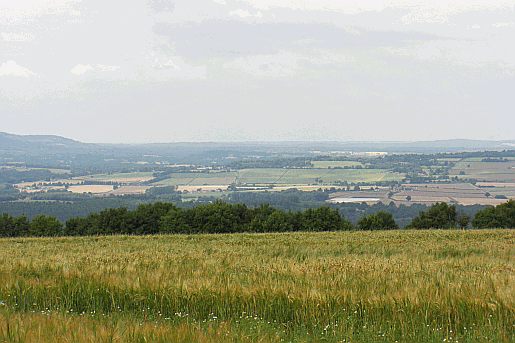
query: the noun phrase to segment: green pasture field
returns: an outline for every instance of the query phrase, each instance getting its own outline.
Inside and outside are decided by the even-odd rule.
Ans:
[[[236,181],[237,176],[237,172],[225,172],[223,173],[176,173],[170,174],[170,178],[166,179],[160,181],[155,183],[155,185],[188,185],[194,186],[211,185],[228,185]]]
[[[343,182],[345,181],[350,182],[367,182],[390,181],[399,181],[403,179],[403,175],[392,173],[387,172],[381,169],[338,169],[333,169],[322,179],[326,182],[334,182],[340,180]]]
[[[311,162],[314,166],[314,168],[322,168],[326,169],[329,167],[333,168],[336,167],[342,167],[342,168],[346,166],[350,167],[359,165],[363,166],[364,165],[360,162],[354,161],[311,161]]]
[[[99,174],[89,175],[83,178],[86,179],[101,179],[105,180],[110,179],[117,180],[115,179],[134,178],[153,178],[153,172],[131,172],[129,173],[125,173]]]
[[[237,176],[237,172],[226,172],[222,173],[201,173],[189,183],[189,185],[227,185],[235,182]]]
[[[238,182],[250,184],[254,183],[259,184],[273,184],[285,174],[289,169],[275,168],[257,168],[255,169],[244,169],[238,171]]]
[[[326,174],[327,174],[332,170],[326,169],[289,169],[281,178],[277,180],[276,184],[280,185],[281,184],[311,184],[315,183],[315,178],[324,178]]]
[[[488,157],[484,156],[486,157],[473,157],[461,159],[462,162],[479,162]],[[515,159],[514,157],[503,157],[503,159],[507,159],[511,161]],[[486,162],[489,163],[495,163],[493,162]]]
[[[462,158],[438,158],[437,161],[442,162],[447,162],[445,161],[452,162],[456,162],[462,160]],[[481,160],[480,158],[479,161]]]
[[[170,176],[171,177],[154,183],[154,185],[158,186],[165,185],[163,186],[178,185],[186,185],[193,181],[198,175],[193,173],[172,173],[174,174],[169,174]]]
[[[75,238],[15,239],[0,239],[0,342],[281,342],[506,342],[515,341],[515,237],[514,230],[475,230],[457,231],[425,230],[419,231],[335,232],[315,233],[149,236],[142,237],[124,236]]]
[[[297,169],[268,168],[258,168],[254,169],[245,169],[233,172],[223,173],[201,173],[197,174],[187,173],[170,174],[171,178],[157,182],[156,185],[227,185],[234,182],[251,185],[268,185],[272,184],[278,186],[297,186],[314,184],[316,178],[320,178],[325,182],[345,181],[350,182],[365,182],[390,181],[398,181],[402,180],[403,176],[395,173],[389,173],[379,169]]]

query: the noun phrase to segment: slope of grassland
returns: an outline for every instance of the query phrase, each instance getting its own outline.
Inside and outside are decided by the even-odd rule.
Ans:
[[[515,232],[510,230],[444,231],[341,232],[317,233],[154,236],[144,237],[123,236],[43,239],[0,239],[0,341],[13,342],[246,342],[250,341],[269,342],[281,341],[406,342],[498,342],[515,340]]]

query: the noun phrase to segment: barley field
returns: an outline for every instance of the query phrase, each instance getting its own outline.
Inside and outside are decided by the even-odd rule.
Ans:
[[[0,239],[0,342],[368,342],[515,342],[515,232],[511,230],[485,230],[451,231],[429,230],[423,231],[336,232],[312,233],[206,235],[131,236],[37,239]]]

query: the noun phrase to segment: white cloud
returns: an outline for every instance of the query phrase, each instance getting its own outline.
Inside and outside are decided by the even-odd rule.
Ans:
[[[295,10],[308,10],[333,11],[351,14],[360,13],[366,11],[381,11],[391,1],[364,1],[362,0],[358,1],[322,0],[280,0],[282,1],[274,0],[244,0],[254,7],[263,10],[268,10],[274,8],[289,8]]]
[[[167,58],[161,56],[150,63],[150,68],[145,68],[141,70],[143,73],[139,75],[145,75],[153,80],[188,79],[206,79],[206,66],[195,66],[185,63],[183,59],[179,56],[170,56]]]
[[[0,36],[2,37],[2,40],[9,42],[27,42],[31,41],[34,37],[34,35],[29,33],[9,33],[1,32]]]
[[[514,23],[512,22],[507,23],[499,22],[497,23],[492,24],[493,27],[514,27]]]
[[[229,12],[229,15],[234,16],[232,15],[236,15],[243,18],[250,17],[257,17],[261,18],[262,17],[262,13],[259,11],[254,15],[250,14],[250,12],[246,10],[245,11],[241,9],[237,9],[237,10]]]
[[[301,70],[298,63],[301,58],[295,54],[288,52],[280,52],[279,54],[271,55],[260,55],[241,58],[236,58],[234,61],[223,64],[223,68],[231,72],[241,73],[253,76],[257,78],[280,78],[292,76]]]
[[[213,0],[214,2],[219,4],[226,5],[226,1],[224,0]]]
[[[116,65],[115,66],[101,65],[98,64],[95,66],[103,71],[115,71],[119,69],[121,67]],[[75,70],[78,66],[74,69]],[[92,69],[94,68],[89,68]],[[86,67],[87,69],[87,66]]]
[[[19,76],[23,77],[38,76],[37,74],[31,71],[30,70],[19,65],[14,61],[10,60],[6,63],[2,63],[1,67],[0,68],[0,76]]]
[[[72,73],[76,75],[81,75],[85,73],[89,70],[93,70],[93,68],[88,64],[89,65],[84,65],[80,64],[76,66],[71,70],[71,74]]]
[[[168,60],[168,62],[162,64],[163,67],[169,67],[176,70],[180,70],[180,67],[176,65],[170,60]]]

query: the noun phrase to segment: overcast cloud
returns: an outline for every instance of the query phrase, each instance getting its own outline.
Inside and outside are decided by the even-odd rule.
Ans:
[[[427,1],[207,0],[144,0],[140,1],[58,0],[0,0],[0,131],[21,134],[55,134],[87,142],[259,141],[297,141],[301,140],[354,141],[431,140],[457,138],[480,139],[515,139],[515,116],[513,102],[515,59],[515,1]]]

